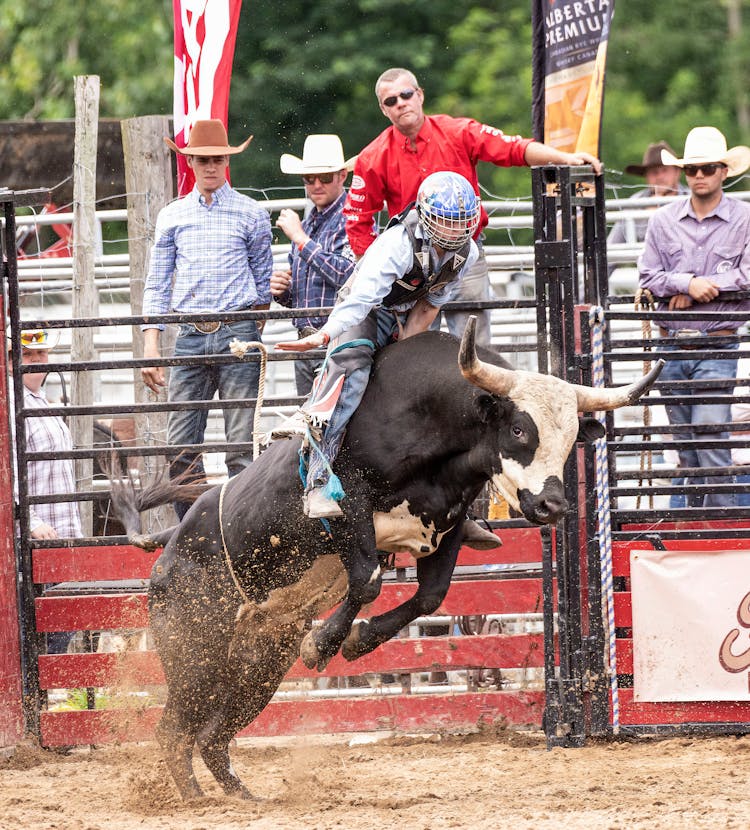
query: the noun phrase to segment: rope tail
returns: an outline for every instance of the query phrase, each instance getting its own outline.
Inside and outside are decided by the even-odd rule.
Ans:
[[[256,349],[260,351],[260,365],[258,390],[253,422],[253,461],[257,458],[260,451],[261,435],[260,428],[261,414],[264,398],[267,369],[267,347],[261,341],[241,341],[235,338],[230,345],[230,349],[236,357],[243,359],[249,349]]]
[[[599,542],[603,621],[608,639],[608,654],[613,732],[617,736],[620,726],[619,693],[616,660],[616,643],[613,578],[609,480],[607,442],[606,435],[595,442],[598,537]],[[593,387],[604,386],[603,334],[604,326],[604,310],[600,306],[591,308],[589,314],[589,322],[592,332],[592,383]],[[596,417],[605,425],[605,414],[599,411]]]
[[[634,300],[635,311],[650,311],[655,309],[655,304],[652,293],[647,289],[639,287],[636,292]],[[640,457],[640,473],[648,472],[649,476],[640,480],[652,484],[653,480],[651,476],[653,469],[653,450],[641,450]],[[642,320],[641,325],[644,352],[652,352],[652,335],[651,324],[649,320]],[[652,422],[652,412],[650,407],[643,406],[644,442],[650,442],[652,437],[649,428]],[[648,498],[648,509],[654,509],[654,498],[653,491],[649,488],[648,496],[639,493],[636,498],[636,509],[641,509],[641,498]],[[651,369],[651,360],[644,360],[643,367],[643,374],[646,375]]]

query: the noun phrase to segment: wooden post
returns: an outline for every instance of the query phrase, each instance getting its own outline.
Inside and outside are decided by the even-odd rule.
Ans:
[[[74,320],[99,316],[98,294],[95,282],[96,228],[96,172],[100,81],[97,76],[76,76],[75,81],[75,105],[76,115],[74,161],[73,283],[72,316]],[[75,363],[96,361],[93,328],[72,328],[71,361]],[[92,405],[94,398],[94,372],[73,372],[72,377],[72,405]],[[93,439],[93,416],[78,416],[72,419],[71,430],[75,448],[91,447]],[[79,490],[91,490],[93,478],[93,459],[81,459],[76,462],[76,479]],[[84,535],[90,536],[92,532],[92,502],[80,502],[81,521]]]
[[[146,116],[121,121],[127,196],[131,311],[133,315],[141,315],[143,310],[142,300],[157,215],[160,209],[174,198],[174,177],[172,156],[162,139],[171,133],[170,118],[164,116]],[[167,412],[135,416],[135,432],[139,444],[150,446],[166,443]],[[144,529],[151,530],[174,524],[176,518],[170,506],[164,506],[144,516]],[[142,382],[140,369],[134,369],[134,399],[137,403],[154,401],[154,395]],[[162,334],[161,341],[162,354],[173,354],[176,330],[168,327]],[[134,326],[132,336],[134,358],[143,358],[143,336],[140,326]],[[143,460],[143,471],[148,479],[155,473],[155,458],[148,457]],[[166,400],[166,392],[161,392],[158,399]]]

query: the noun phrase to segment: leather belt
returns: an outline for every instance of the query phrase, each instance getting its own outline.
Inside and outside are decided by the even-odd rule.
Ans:
[[[211,334],[216,332],[221,327],[222,323],[221,321],[211,321],[209,322],[196,322],[188,324],[193,326],[197,332],[204,334]]]
[[[221,326],[225,324],[226,321],[202,321],[189,323],[186,325],[191,325],[198,333],[205,334],[212,334],[218,331]],[[249,306],[239,309],[234,309],[231,311],[240,311],[251,310],[253,306]],[[235,323],[240,321],[231,321]],[[226,324],[231,325],[231,323],[227,323]]]
[[[689,329],[669,330],[659,326],[660,336],[666,338],[670,337],[675,339],[690,338],[708,336],[715,336],[732,337],[737,335],[737,329],[725,329],[705,331],[701,331],[694,329]],[[679,348],[690,350],[695,350],[704,348],[703,344],[682,344]]]

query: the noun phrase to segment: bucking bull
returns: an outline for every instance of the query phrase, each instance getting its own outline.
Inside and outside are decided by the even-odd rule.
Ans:
[[[205,764],[228,795],[251,795],[231,767],[228,749],[232,737],[262,711],[299,654],[307,667],[322,670],[339,649],[347,660],[354,660],[385,642],[416,617],[434,612],[446,595],[458,553],[466,510],[489,481],[514,509],[536,524],[554,524],[568,509],[562,485],[563,465],[576,440],[592,440],[604,434],[600,422],[577,413],[613,409],[634,403],[654,382],[662,366],[629,387],[610,389],[572,385],[552,376],[512,370],[507,362],[490,351],[475,352],[473,320],[460,343],[450,336],[429,331],[389,346],[377,354],[365,398],[350,424],[335,467],[346,492],[343,518],[330,521],[330,535],[319,520],[304,517],[298,453],[301,439],[277,439],[241,474],[201,494],[174,532],[151,538],[140,535],[139,509],[175,498],[177,484],[164,481],[139,494],[124,483],[113,485],[113,501],[133,542],[145,546],[167,542],[152,571],[149,593],[150,623],[167,680],[168,698],[156,732],[170,770],[183,799],[202,795],[191,765],[196,742]],[[413,597],[391,611],[353,625],[361,609],[379,595],[383,553],[409,550],[417,560],[418,587]],[[335,611],[314,629],[311,621],[336,605]]]

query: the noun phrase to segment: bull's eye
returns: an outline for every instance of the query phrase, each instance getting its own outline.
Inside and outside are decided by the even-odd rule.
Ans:
[[[512,435],[520,440],[524,438],[525,434],[524,430],[520,426],[514,425],[512,427]]]

